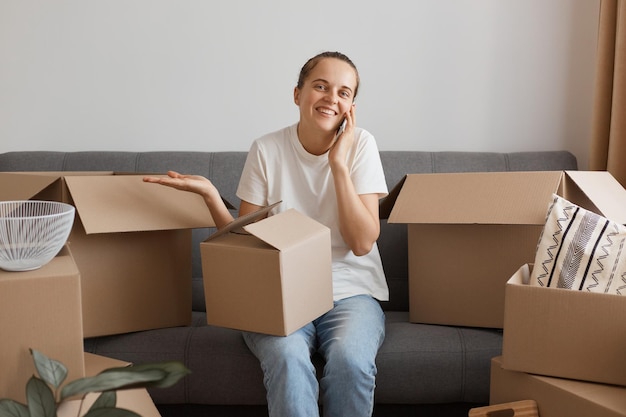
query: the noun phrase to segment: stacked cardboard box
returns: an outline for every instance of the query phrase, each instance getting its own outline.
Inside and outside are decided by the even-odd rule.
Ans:
[[[212,227],[214,223],[203,200],[196,195],[142,182],[141,175],[117,175],[111,172],[34,172],[30,173],[0,173],[0,200],[45,200],[65,202],[76,206],[76,218],[67,245],[47,264],[36,270],[23,272],[0,272],[0,332],[3,336],[0,342],[0,398],[9,398],[24,403],[26,382],[36,373],[30,349],[35,349],[65,365],[68,370],[66,382],[93,375],[104,369],[125,364],[120,361],[83,353],[83,338],[188,324],[191,317],[191,229],[197,227]],[[118,405],[147,417],[158,417],[159,413],[145,389],[118,391]],[[58,416],[75,416],[87,412],[76,400],[64,404]],[[87,403],[95,401],[96,395],[88,395]]]
[[[505,315],[502,360],[504,369],[544,375],[626,386],[626,361],[623,356],[626,346],[626,297],[621,295],[592,293],[581,291],[527,285],[532,265],[523,265],[506,284]]]
[[[204,201],[197,195],[143,182],[141,175],[117,175],[111,172],[36,172],[32,173],[0,173],[0,200],[48,200],[65,202],[76,206],[76,218],[69,240],[81,276],[84,337],[100,336],[189,324],[191,319],[191,228],[212,227],[214,223]]]
[[[543,172],[408,174],[381,204],[381,215],[391,223],[406,223],[408,228],[410,321],[420,323],[503,328],[503,355],[492,366],[491,404],[537,399],[540,417],[569,416],[626,415],[625,388],[605,384],[626,385],[626,364],[622,353],[626,345],[626,298],[615,295],[579,293],[569,290],[528,287],[523,278],[534,258],[552,194],[556,194],[586,209],[621,223],[626,223],[626,190],[607,172]],[[570,404],[561,406],[566,399]]]
[[[0,398],[8,398],[24,402],[26,383],[35,372],[33,359],[30,353],[31,348],[39,351],[52,358],[62,362],[68,368],[68,379],[75,379],[85,376],[83,357],[83,333],[81,315],[81,303],[80,274],[69,250],[66,245],[58,255],[47,264],[36,270],[21,272],[7,272],[0,269],[0,349]]]
[[[69,247],[65,245],[56,257],[47,264],[36,270],[20,272],[7,272],[0,269],[0,334],[4,336],[0,340],[0,397],[26,403],[26,384],[33,375],[37,375],[30,349],[34,349],[61,363],[68,369],[65,384],[84,377],[93,376],[105,369],[130,365],[130,363],[83,352],[83,330],[81,314],[81,284],[80,275]],[[144,388],[117,391],[117,407],[133,411],[144,417],[156,417],[160,416],[148,393]],[[65,402],[58,411],[58,417],[72,417],[85,414],[91,404],[97,398],[97,394],[88,394],[82,407],[79,399]]]
[[[492,360],[491,379],[491,404],[532,398],[538,403],[540,417],[569,416],[626,416],[626,363],[623,352],[626,345],[626,297],[620,295],[596,293],[566,289],[529,286],[532,264],[524,264],[506,283],[502,357]],[[591,190],[584,200],[579,192],[568,198],[575,203],[622,224],[626,222],[626,191],[608,173],[597,173],[593,176],[585,175],[585,190]]]
[[[421,323],[499,328],[504,326],[504,292],[506,281],[521,265],[533,262],[539,237],[544,224],[551,195],[555,193],[587,209],[609,217],[624,216],[623,209],[626,205],[626,197],[620,184],[607,172],[555,171],[542,172],[410,174],[393,189],[386,201],[381,204],[381,214],[389,213],[389,223],[408,223],[410,321]]]
[[[577,380],[545,376],[522,372],[507,370],[502,367],[502,357],[493,358],[491,364],[490,403],[497,404],[532,399],[536,401],[539,417],[626,417],[626,387],[621,386],[588,382]]]
[[[540,417],[626,416],[626,363],[623,359],[623,351],[626,344],[626,298],[621,295],[588,293],[574,290],[536,287],[528,285],[532,265],[523,265],[506,284],[505,323],[503,337],[503,356],[492,359],[490,403],[494,404],[530,398],[538,402]]]

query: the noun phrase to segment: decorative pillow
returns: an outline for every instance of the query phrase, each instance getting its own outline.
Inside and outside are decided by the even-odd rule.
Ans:
[[[539,239],[533,270],[530,279],[530,284],[546,287],[572,289],[599,293],[626,294],[626,227],[580,207],[555,194],[546,217],[546,223]]]

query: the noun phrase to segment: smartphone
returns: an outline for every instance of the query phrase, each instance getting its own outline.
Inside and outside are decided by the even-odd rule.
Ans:
[[[344,118],[341,123],[338,129],[337,130],[335,137],[335,140],[344,132],[346,124],[346,118]]]

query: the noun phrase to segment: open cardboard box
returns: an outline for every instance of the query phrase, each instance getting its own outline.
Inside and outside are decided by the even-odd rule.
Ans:
[[[626,386],[626,361],[624,357],[626,346],[626,296],[555,288],[548,288],[528,285],[531,265],[525,264],[506,283],[502,362],[504,369],[544,375]]]
[[[496,357],[491,360],[490,404],[496,404],[531,399],[536,401],[540,417],[626,417],[626,387],[535,375],[522,372],[507,370],[502,367],[502,357]]]
[[[292,208],[261,220],[274,205],[237,219],[201,243],[201,250],[207,317],[208,324],[237,329],[281,336],[288,335],[331,309],[333,305],[330,229]]]
[[[36,371],[30,349],[38,350],[47,356],[62,362],[68,368],[68,378],[75,379],[85,376],[83,359],[83,332],[81,314],[81,302],[80,275],[67,244],[54,259],[39,269],[21,272],[0,271],[0,398],[8,398],[25,403],[25,384]]]
[[[609,218],[624,217],[626,204],[626,191],[608,172],[570,171],[547,171],[543,172],[516,172],[409,174],[390,193],[389,197],[381,203],[381,214],[390,213],[388,223],[408,223],[410,322],[497,328],[503,328],[505,283],[522,264],[533,262],[539,238],[553,193],[560,195],[576,204]]]
[[[161,417],[149,394],[146,389],[140,388],[136,389],[122,390],[116,391],[117,400],[116,407],[126,409],[134,412],[143,417]],[[94,376],[108,368],[131,366],[130,363],[85,352],[84,359],[86,371],[86,376]],[[87,412],[99,395],[99,393],[91,393],[86,396],[83,405],[78,399],[67,401],[60,406],[56,417],[81,417]]]
[[[74,257],[81,274],[84,338],[189,324],[191,320],[191,228],[215,226],[210,213],[200,196],[155,184],[143,183],[143,175],[117,175],[112,172],[34,172],[30,173],[0,173],[0,200],[48,200],[65,202],[76,206],[76,218],[69,239]]]

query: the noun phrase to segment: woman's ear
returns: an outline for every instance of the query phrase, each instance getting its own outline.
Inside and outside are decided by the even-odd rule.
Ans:
[[[294,103],[299,106],[299,98],[300,92],[297,86],[296,88],[295,86],[294,91]]]

